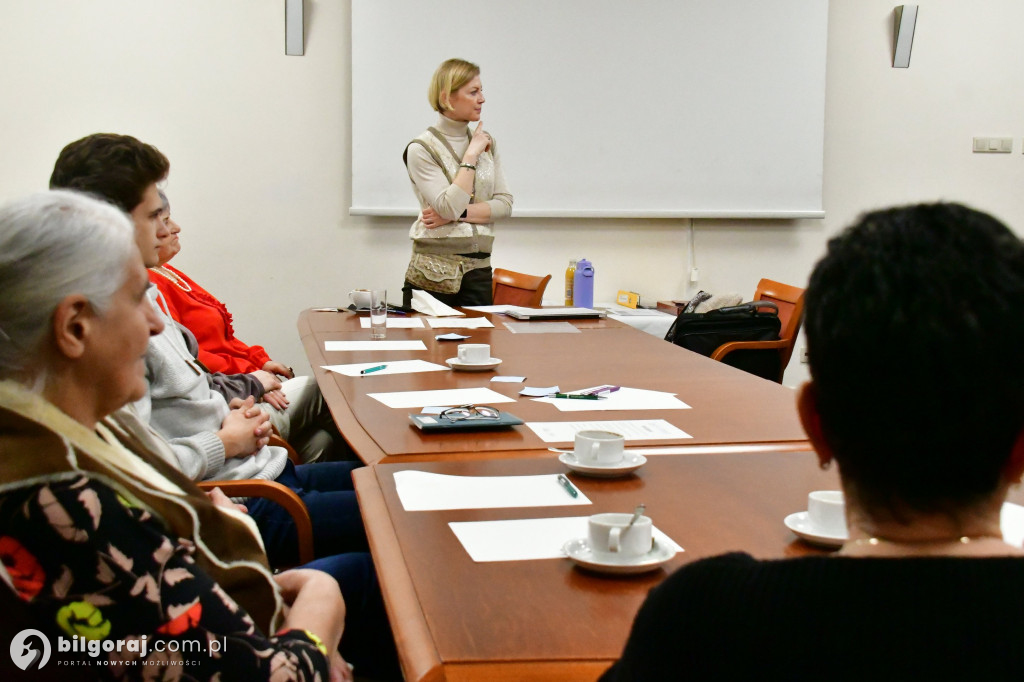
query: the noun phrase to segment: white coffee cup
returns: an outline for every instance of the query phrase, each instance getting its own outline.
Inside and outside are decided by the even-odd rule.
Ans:
[[[574,452],[575,458],[582,464],[614,465],[620,463],[624,458],[624,436],[620,434],[606,431],[590,430],[584,430],[575,433]]]
[[[810,492],[808,499],[808,518],[815,529],[833,536],[843,536],[847,534],[844,497],[842,491],[828,490]]]
[[[370,308],[371,302],[371,291],[367,289],[357,289],[349,292],[348,295],[351,301],[357,309],[366,309]]]
[[[466,364],[480,364],[489,362],[491,358],[490,344],[460,344],[457,349],[459,362]]]
[[[631,527],[632,513],[602,513],[591,516],[588,521],[588,544],[593,551],[599,553],[612,554],[625,558],[639,557],[650,552],[652,548],[652,538],[653,522],[648,516],[639,516]]]

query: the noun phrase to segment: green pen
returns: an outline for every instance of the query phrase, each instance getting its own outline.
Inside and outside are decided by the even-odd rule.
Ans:
[[[594,400],[598,400],[602,397],[597,395],[580,394],[576,394],[554,393],[551,397],[563,399],[573,399]]]
[[[563,474],[559,474],[557,478],[560,485],[574,498],[578,498],[578,492],[568,479]]]
[[[385,369],[388,365],[379,365],[377,366],[371,367],[360,371],[360,375],[364,375]]]

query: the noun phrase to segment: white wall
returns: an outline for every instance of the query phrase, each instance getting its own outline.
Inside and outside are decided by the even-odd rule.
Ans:
[[[168,188],[185,245],[175,263],[222,298],[234,312],[239,338],[266,345],[274,358],[299,367],[305,364],[294,321],[301,308],[344,303],[344,292],[363,285],[400,287],[409,250],[406,219],[349,218],[349,2],[334,0],[307,0],[306,56],[284,56],[283,0],[88,0],[3,0],[0,9],[0,201],[45,187],[56,155],[65,143],[96,131],[126,132],[158,146],[173,162]],[[703,289],[750,294],[761,276],[802,285],[828,239],[866,208],[922,200],[959,200],[987,209],[1024,234],[1023,156],[1024,64],[1014,31],[1024,24],[1024,4],[1016,0],[937,0],[921,3],[910,69],[890,68],[892,0],[831,0],[825,144],[825,220],[778,222],[696,221],[696,256]],[[646,301],[686,296],[687,222],[662,220],[513,220],[501,224],[494,261],[500,267],[554,275],[550,297],[556,300],[562,273],[570,257],[586,256],[597,264],[597,299],[610,299],[618,288],[639,291]],[[970,154],[972,135],[1013,135],[1013,155]],[[795,359],[786,378],[793,386],[807,375]],[[389,88],[380,84],[380,116],[388,116]],[[538,82],[537,102],[558,95]],[[657,92],[646,101],[622,105],[657,107]],[[400,164],[401,149],[380,149]],[[736,144],[757,144],[737,131]],[[551,182],[579,182],[583,179],[551,177]],[[434,115],[424,106],[424,126]]]

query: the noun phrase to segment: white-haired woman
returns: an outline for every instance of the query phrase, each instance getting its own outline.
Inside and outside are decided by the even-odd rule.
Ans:
[[[326,679],[331,670],[346,678],[351,674],[336,653],[346,609],[335,580],[323,572],[306,569],[271,575],[254,528],[223,499],[217,507],[170,464],[142,448],[127,448],[104,421],[112,412],[145,394],[144,360],[148,339],[163,327],[146,296],[148,281],[128,217],[112,206],[72,192],[55,191],[35,195],[0,207],[0,441],[0,554],[3,560],[0,600],[6,642],[24,628],[40,629],[52,640],[81,641],[81,649],[66,652],[54,644],[55,658],[103,661],[91,674],[132,679],[155,674],[154,666],[173,666],[193,678],[280,679]],[[22,660],[39,665],[28,650]]]
[[[413,252],[403,286],[403,304],[408,308],[414,289],[425,290],[449,305],[486,305],[491,303],[492,270],[490,260],[494,236],[494,222],[511,214],[513,198],[507,187],[494,140],[480,122],[484,98],[479,66],[461,59],[449,59],[441,64],[432,77],[428,93],[429,104],[439,115],[437,122],[408,145],[403,156],[421,212],[410,230]],[[469,122],[477,122],[471,132]]]

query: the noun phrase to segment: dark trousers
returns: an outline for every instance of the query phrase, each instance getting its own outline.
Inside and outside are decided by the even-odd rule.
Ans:
[[[428,291],[431,295],[443,303],[450,306],[461,306],[492,305],[492,267],[472,269],[463,276],[460,289],[457,293],[450,294]],[[412,291],[423,289],[406,281],[403,287],[403,307],[410,308],[412,297]]]
[[[294,490],[303,501],[309,511],[313,528],[315,556],[322,557],[351,551],[367,551],[368,545],[353,485],[351,474],[353,469],[362,466],[362,462],[325,462],[296,466],[288,461],[284,470],[276,481]],[[256,523],[262,536],[271,565],[295,565],[298,560],[298,541],[294,522],[285,509],[265,498],[249,498],[246,502],[250,515]]]

